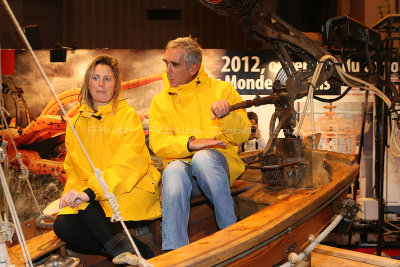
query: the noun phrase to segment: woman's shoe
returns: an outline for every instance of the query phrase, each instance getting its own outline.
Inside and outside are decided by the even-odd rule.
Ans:
[[[129,252],[124,252],[115,257],[114,258],[112,261],[114,264],[126,264],[134,266],[151,267],[152,267],[152,265],[142,258],[140,259],[135,255]]]

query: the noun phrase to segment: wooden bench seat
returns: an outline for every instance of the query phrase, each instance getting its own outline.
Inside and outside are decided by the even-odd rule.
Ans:
[[[52,252],[65,246],[65,242],[61,240],[55,235],[54,231],[50,231],[44,234],[36,236],[26,241],[28,250],[32,261],[33,261],[47,254]],[[20,244],[8,248],[8,252],[11,263],[17,266],[25,266],[25,263]]]
[[[65,254],[65,243],[57,237],[53,231],[49,231],[49,232],[35,236],[27,240],[27,245],[32,261],[34,261],[45,255],[57,250],[58,249],[62,249],[62,254]],[[20,244],[8,248],[8,251],[11,263],[17,266],[25,266],[24,259],[21,249]],[[236,180],[231,187],[231,193],[235,200],[237,195],[251,188],[256,185],[256,183],[243,180]],[[208,201],[202,194],[191,198],[191,208],[197,209],[194,213],[198,214],[197,210],[203,210],[208,209],[213,212],[212,208],[207,208]],[[158,218],[150,223],[150,229],[153,235],[155,242],[161,244],[160,222],[162,218]],[[203,212],[199,212],[199,217],[202,217]],[[204,204],[204,208],[200,206]]]
[[[246,191],[256,185],[256,183],[250,181],[240,180],[235,180],[233,184],[230,188],[231,190],[231,194],[233,197],[245,191]],[[205,196],[201,195],[195,195],[197,196],[193,196],[190,201],[191,205],[192,206],[193,206],[204,203],[204,201],[207,201],[207,198]]]
[[[214,211],[208,199],[203,195],[197,195],[192,197],[190,201],[191,207],[191,212],[189,222],[189,235],[198,230],[198,226],[199,224],[202,228],[205,224],[204,219],[208,218],[212,221],[211,224],[215,224],[214,226],[216,227]],[[233,184],[230,188],[231,190],[231,194],[234,199],[236,211],[238,215],[237,206],[237,201],[236,196],[258,184],[252,181],[240,180],[235,180]],[[151,223],[150,228],[154,238],[154,240],[157,244],[161,244],[162,240],[161,235],[161,226],[160,228],[161,217]],[[207,230],[210,230],[209,234],[216,231],[217,228],[213,229],[211,227]],[[203,236],[198,236],[191,240],[191,242],[198,239]],[[207,231],[206,230],[202,231],[202,235],[206,235]],[[191,228],[196,228],[196,231],[191,231]],[[160,189],[160,196],[161,194],[161,187]]]

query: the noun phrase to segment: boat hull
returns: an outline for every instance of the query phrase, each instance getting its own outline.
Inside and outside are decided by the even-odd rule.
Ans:
[[[329,174],[330,182],[315,189],[299,189],[285,195],[278,201],[245,218],[231,226],[183,247],[148,260],[154,266],[212,266],[216,265],[249,266],[270,266],[286,260],[285,250],[294,243],[298,244],[294,250],[301,251],[309,244],[308,238],[310,234],[317,235],[326,225],[333,216],[332,205],[334,201],[345,196],[349,187],[358,173],[359,166],[347,157],[343,158],[339,157],[337,162],[333,159],[339,154],[326,152],[324,159],[320,161],[321,166],[313,166],[316,170],[324,168]],[[318,175],[317,171],[314,175]]]

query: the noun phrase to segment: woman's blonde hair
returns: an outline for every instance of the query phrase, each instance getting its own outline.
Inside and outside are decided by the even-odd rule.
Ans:
[[[78,98],[80,103],[83,101],[90,107],[95,110],[94,106],[94,102],[89,90],[90,82],[96,66],[100,64],[106,65],[111,68],[114,75],[116,81],[114,90],[114,94],[112,99],[113,105],[113,111],[117,107],[118,99],[121,89],[121,76],[118,63],[118,60],[111,56],[103,54],[96,57],[90,64],[87,69],[85,73],[83,84]]]

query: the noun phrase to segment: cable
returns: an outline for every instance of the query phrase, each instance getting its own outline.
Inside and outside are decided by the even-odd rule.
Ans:
[[[113,219],[118,220],[121,224],[132,245],[134,248],[136,253],[140,260],[144,260],[142,257],[125,224],[122,217],[120,215],[118,204],[113,193],[109,192],[108,187],[104,179],[101,174],[101,171],[95,167],[83,144],[71,122],[55,91],[43,69],[37,57],[29,43],[13,13],[8,4],[6,0],[2,0],[5,6],[7,11],[11,18],[20,36],[33,57],[35,62],[47,84],[48,85],[53,96],[60,107],[60,109],[64,115],[67,122],[75,136],[80,146],[90,165],[94,172],[94,174],[99,183],[109,200],[112,204],[113,212]]]
[[[344,217],[340,214],[335,217],[335,218],[331,224],[327,227],[325,229],[305,250],[301,253],[297,255],[297,254],[293,253],[289,254],[290,261],[289,261],[282,265],[279,266],[282,267],[291,267],[300,262],[306,257],[311,255],[311,253],[320,242],[336,227],[343,218]]]
[[[21,169],[21,174],[19,178],[21,178],[27,182],[28,187],[30,191],[36,207],[41,215],[43,215],[43,214],[40,208],[37,200],[35,196],[31,185],[29,179],[29,170],[24,164],[21,159],[21,154],[19,153],[14,140],[10,131],[9,126],[5,118],[3,110],[3,106],[1,104],[0,109],[1,118],[9,134],[10,139],[12,142],[12,144],[16,153],[16,157]],[[4,140],[4,136],[3,134],[3,138]]]
[[[298,126],[296,130],[295,135],[298,136],[304,121],[306,115],[309,102],[313,102],[313,94],[315,86],[316,83],[318,79],[322,69],[322,67],[324,64],[323,62],[319,62],[315,70],[311,80],[308,93],[303,111],[302,115],[299,122]],[[315,137],[314,116],[314,110],[313,103],[311,103],[311,114],[312,134],[312,145],[314,149],[316,146],[315,141]],[[325,56],[321,58],[324,60]]]
[[[14,204],[12,199],[2,167],[0,165],[0,178],[9,208],[15,227],[17,235],[25,262],[26,266],[34,267],[33,266],[32,259],[31,259],[25,238],[24,237],[23,233]]]
[[[329,99],[331,98],[323,98],[316,96],[312,97],[315,99],[321,102],[331,103],[334,102],[338,101],[343,98],[343,97],[347,95],[347,94],[352,88],[353,87],[348,87],[342,94],[335,98]]]
[[[381,91],[373,85],[365,81],[351,75],[345,72],[339,65],[339,63],[336,58],[331,55],[324,55],[320,60],[315,70],[314,74],[310,83],[309,91],[307,97],[302,115],[297,128],[295,135],[298,136],[302,126],[307,110],[309,102],[311,101],[311,120],[312,128],[313,148],[314,146],[315,138],[314,115],[312,102],[313,100],[313,91],[315,88],[315,84],[321,72],[323,64],[327,61],[332,61],[339,76],[346,85],[350,87],[355,87],[364,89],[372,92],[383,100],[389,109],[392,104],[390,99]],[[400,156],[400,148],[395,138],[393,127],[390,138],[390,149],[393,150],[393,147],[397,149],[397,152],[392,151],[392,155]],[[391,116],[394,116],[394,113],[391,113]],[[393,117],[394,120],[397,117]]]
[[[21,250],[26,266],[34,267],[31,259],[23,233],[18,217],[9,189],[3,170],[2,166],[0,164],[0,180],[3,187],[4,195],[8,205],[10,213],[14,223],[18,239],[20,243]],[[0,158],[4,159],[8,168],[8,161],[3,148],[0,148]],[[1,103],[0,110],[2,117],[4,117],[3,110],[3,105],[2,88],[0,88],[1,92]],[[2,84],[2,79],[0,74],[0,84]],[[4,140],[4,130],[2,130],[3,135],[3,142]],[[11,262],[6,262],[7,265]],[[1,68],[1,62],[0,64],[0,70]],[[7,128],[9,131],[8,127]]]

